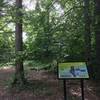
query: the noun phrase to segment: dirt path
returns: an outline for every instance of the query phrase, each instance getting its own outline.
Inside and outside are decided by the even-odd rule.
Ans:
[[[44,71],[38,71],[38,72],[33,70],[29,70],[27,73],[26,77],[31,83],[31,87],[30,85],[29,89],[25,89],[21,91],[17,91],[15,88],[13,91],[10,91],[8,88],[9,80],[11,80],[14,73],[14,68],[11,67],[11,68],[0,69],[0,100],[63,100],[63,85],[61,80],[58,80],[54,74],[50,72]],[[79,81],[75,80],[77,81],[66,81],[66,84],[68,92],[68,96],[69,100],[81,100],[81,92],[80,88]],[[85,81],[85,100],[100,100],[100,98],[96,96],[96,94],[93,89],[94,88],[96,89],[96,87],[92,87],[94,86],[90,85],[88,81]]]

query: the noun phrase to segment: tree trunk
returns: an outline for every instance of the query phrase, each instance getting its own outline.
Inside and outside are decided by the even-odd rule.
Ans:
[[[84,34],[85,42],[85,59],[86,57],[85,61],[86,60],[89,72],[90,73],[92,73],[92,69],[90,65],[91,65],[91,27],[90,29],[91,21],[90,16],[89,12],[90,14],[89,8],[89,4],[90,0],[84,0],[84,12],[85,26],[85,34],[84,32],[85,36]],[[91,75],[90,74],[90,76],[91,76]]]
[[[97,67],[96,72],[97,70],[96,74],[97,72],[99,78],[100,73],[100,0],[94,0],[95,2],[95,32],[96,46],[96,63],[97,66],[96,69]]]
[[[15,50],[17,55],[18,53],[23,51],[23,47],[22,34],[22,10],[21,12],[22,8],[22,0],[16,0],[16,20],[15,35]],[[14,84],[23,84],[25,81],[24,75],[23,60],[22,58],[18,59],[17,59],[15,63],[16,63],[15,71],[15,75]]]

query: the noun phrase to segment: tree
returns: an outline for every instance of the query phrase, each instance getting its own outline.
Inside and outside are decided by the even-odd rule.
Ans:
[[[13,21],[11,17],[13,16],[9,14],[12,12],[11,7],[12,9],[12,5],[11,5],[5,0],[0,0],[0,63],[2,63],[3,64],[8,62],[11,61],[11,53],[13,56],[13,53],[12,53],[14,49],[14,38],[13,33],[14,35],[14,29],[13,31],[11,27],[8,27],[13,24]]]
[[[77,60],[83,60],[84,58],[84,38],[83,39],[84,34],[83,16],[83,1],[81,4],[78,0],[76,3],[72,4],[71,1],[69,4],[66,0],[66,2],[65,6],[62,7],[60,2],[56,1],[55,3],[47,1],[48,3],[45,1],[38,3],[35,10],[26,12],[28,17],[30,18],[26,18],[31,20],[25,20],[25,23],[27,24],[24,24],[26,33],[28,33],[27,35],[28,37],[26,43],[27,41],[27,49],[29,49],[29,51],[35,51],[35,54],[37,55],[32,54],[36,57],[37,57],[39,61],[42,55],[45,58],[42,60],[48,59],[49,56],[52,56],[49,58],[53,59],[52,57],[54,56],[54,59],[57,58],[61,52],[62,56],[62,59],[64,59],[64,56],[68,54],[69,56],[70,54],[70,60],[74,59]],[[60,51],[59,46],[60,44],[64,46],[61,47],[63,48],[62,51]],[[58,5],[59,9],[55,6]],[[68,5],[70,5],[69,7],[68,9]],[[73,1],[74,3],[74,0]],[[50,55],[47,55],[48,54]]]
[[[22,22],[23,24],[22,18],[23,14],[22,16],[22,0],[16,0],[16,20],[15,35],[15,50],[18,57],[20,54],[22,54],[23,48],[22,33]],[[20,56],[17,60],[16,58],[16,66],[15,75],[14,84],[19,83],[20,84],[24,84],[25,82],[24,73],[23,62],[23,58],[20,58]]]
[[[91,26],[90,28],[91,24],[90,13],[90,8],[89,10],[90,5],[88,4],[90,4],[90,0],[84,0],[84,13],[85,27],[84,37],[85,43],[85,59],[86,57],[85,61],[86,60],[89,72],[90,73],[92,73],[92,68],[90,67],[91,61]]]
[[[85,41],[86,51],[85,49],[86,53],[86,58],[87,62],[90,62],[91,56],[91,31],[90,26],[91,22],[90,17],[89,13],[90,15],[89,6],[89,0],[84,0],[84,12],[85,26]]]
[[[95,32],[96,46],[96,60],[97,70],[96,70],[99,78],[100,72],[100,0],[94,0],[95,2]]]

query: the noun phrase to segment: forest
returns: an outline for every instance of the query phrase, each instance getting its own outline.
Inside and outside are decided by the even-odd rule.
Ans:
[[[0,100],[63,100],[63,83],[62,85],[63,80],[59,80],[57,77],[58,71],[58,67],[57,69],[59,63],[76,62],[85,62],[88,70],[89,78],[84,80],[84,84],[85,100],[100,100],[100,85],[99,87],[100,81],[100,0],[0,0]],[[73,80],[66,79],[66,83],[68,95],[69,100],[81,100],[80,80],[79,79]]]

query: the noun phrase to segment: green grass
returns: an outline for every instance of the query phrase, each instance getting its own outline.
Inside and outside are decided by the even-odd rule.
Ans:
[[[25,61],[24,64],[25,69],[29,68],[30,69],[31,68],[42,69],[49,66],[51,64],[49,63],[43,63],[39,61],[29,60],[30,61]]]
[[[25,70],[32,68],[38,69],[42,69],[47,67],[50,66],[51,63],[43,63],[39,61],[31,60],[26,60],[28,61],[24,61],[24,66]],[[2,68],[6,66],[9,66],[7,67],[11,66],[15,66],[15,62],[6,62],[2,63],[1,61],[0,66]]]
[[[15,63],[13,62],[6,62],[4,63],[0,63],[0,67],[9,66],[15,66]]]

